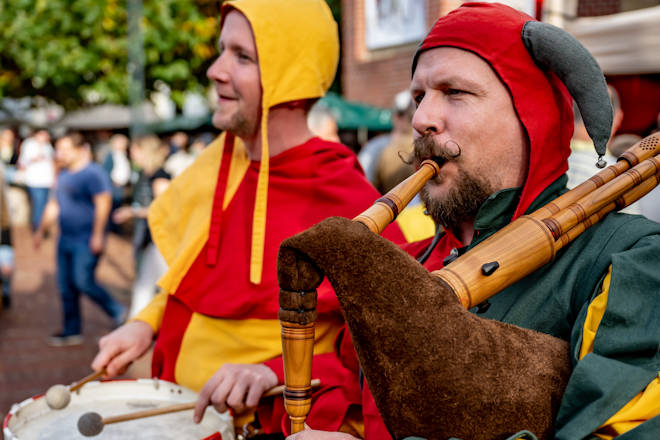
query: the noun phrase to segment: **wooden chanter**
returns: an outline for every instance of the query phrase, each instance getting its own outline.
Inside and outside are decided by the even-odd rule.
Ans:
[[[610,212],[624,208],[651,191],[660,181],[660,133],[655,133],[637,143],[621,155],[616,163],[602,170],[588,180],[531,214],[520,217],[442,269],[431,273],[448,284],[466,309],[474,307],[553,260],[557,252]],[[308,284],[318,285],[321,280],[286,280],[293,285],[300,285],[300,289],[280,290],[280,318],[282,330],[283,357],[285,373],[285,406],[292,422],[291,433],[302,430],[311,406],[311,373],[316,297],[316,291],[305,290]],[[435,177],[440,169],[434,161],[424,161],[417,172],[401,183],[354,220],[364,225],[378,235],[421,189],[427,181]]]

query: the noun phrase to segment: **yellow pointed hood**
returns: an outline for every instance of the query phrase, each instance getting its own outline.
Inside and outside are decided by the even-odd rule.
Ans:
[[[261,282],[265,233],[269,164],[267,120],[269,109],[275,105],[298,100],[318,98],[324,95],[334,79],[339,57],[339,43],[337,26],[327,5],[324,0],[231,0],[223,3],[221,10],[221,24],[229,11],[236,9],[248,19],[252,28],[258,55],[262,89],[262,118],[261,122],[262,153],[253,218],[250,281],[256,284]]]

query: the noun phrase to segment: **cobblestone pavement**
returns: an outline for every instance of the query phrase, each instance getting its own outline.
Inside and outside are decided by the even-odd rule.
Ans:
[[[78,346],[54,348],[47,344],[48,337],[61,329],[61,306],[55,280],[55,237],[48,238],[38,251],[34,250],[29,229],[17,228],[12,232],[16,259],[14,276],[12,282],[12,308],[0,310],[0,412],[2,421],[13,404],[42,393],[55,384],[69,384],[91,373],[90,364],[95,354],[98,339],[112,328],[112,322],[97,305],[83,295],[82,302],[84,344]],[[106,250],[97,269],[97,278],[121,303],[128,304],[130,297],[130,288],[134,276],[132,249],[129,239],[110,234]],[[0,431],[0,440],[4,437]]]

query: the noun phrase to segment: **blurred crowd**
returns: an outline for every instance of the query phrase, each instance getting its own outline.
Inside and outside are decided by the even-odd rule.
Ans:
[[[54,234],[53,221],[59,218],[60,229],[67,213],[71,216],[73,208],[60,206],[53,219],[48,218],[48,205],[57,199],[57,187],[63,185],[60,181],[76,160],[83,164],[91,163],[101,172],[109,190],[111,203],[106,221],[108,231],[132,237],[136,274],[130,311],[114,311],[117,324],[144,306],[155,293],[155,282],[166,269],[164,261],[151,241],[146,218],[149,206],[153,199],[167,188],[170,180],[183,172],[213,139],[214,134],[203,132],[193,136],[182,131],[162,136],[152,134],[130,139],[121,132],[99,131],[84,136],[79,133],[64,133],[60,136],[54,136],[46,129],[37,129],[21,138],[17,129],[8,127],[0,130],[0,275],[2,279],[2,304],[5,309],[11,306],[10,288],[14,262],[10,225],[29,225],[35,237],[36,246],[42,238]],[[71,140],[81,139],[73,142],[75,148],[68,147]],[[73,201],[80,196],[72,192]],[[58,255],[58,266],[63,265]]]
[[[167,188],[171,179],[182,173],[214,138],[214,133],[203,132],[193,135],[180,131],[161,136],[150,134],[131,139],[121,132],[99,131],[88,134],[83,141],[82,155],[103,170],[109,185],[111,201],[106,230],[131,238],[136,276],[133,286],[130,309],[121,311],[121,316],[111,316],[118,323],[140,311],[156,293],[156,281],[167,271],[166,263],[151,239],[147,219],[148,210],[152,201]],[[54,137],[47,130],[37,129],[22,138],[14,128],[0,129],[0,276],[2,280],[2,305],[6,308],[11,306],[10,286],[14,263],[10,225],[28,224],[36,236],[41,229],[45,236],[53,234],[51,222],[43,218],[48,202],[54,199],[58,178],[67,167],[64,149],[58,147],[60,141],[71,133]],[[397,93],[392,103],[392,131],[374,136],[363,145],[356,148],[337,127],[336,117],[330,109],[318,104],[308,114],[308,124],[312,132],[325,140],[348,143],[355,151],[368,179],[383,194],[414,172],[410,159],[413,141],[412,122],[415,106],[408,90]],[[568,186],[572,188],[599,171],[590,138],[576,107],[574,136],[571,143],[572,153],[569,159]],[[438,232],[417,196],[399,216],[398,221],[407,241],[416,241],[432,236]],[[624,117],[617,91],[610,87],[610,95],[614,113],[613,133],[605,159],[609,165],[626,149],[641,139],[637,134],[616,133]],[[644,215],[653,220],[660,221],[660,189],[656,189],[642,200],[627,208],[625,212]]]

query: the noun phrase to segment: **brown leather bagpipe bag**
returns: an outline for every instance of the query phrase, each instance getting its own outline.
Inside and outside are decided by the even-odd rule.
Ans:
[[[454,437],[465,439],[504,439],[524,429],[534,432],[540,438],[552,438],[553,424],[570,372],[568,343],[552,336],[476,316],[465,309],[447,284],[429,272],[400,248],[370,231],[360,223],[341,218],[331,218],[281,243],[278,263],[278,274],[281,290],[313,291],[326,275],[335,290],[346,319],[367,382],[386,425],[395,438],[413,435],[434,439]]]

